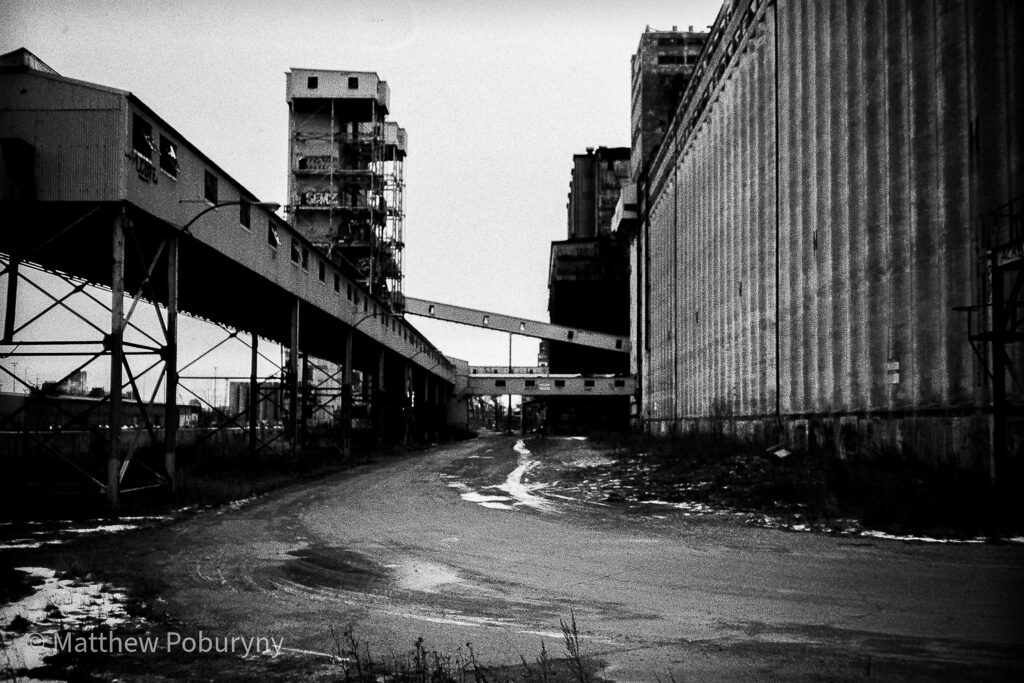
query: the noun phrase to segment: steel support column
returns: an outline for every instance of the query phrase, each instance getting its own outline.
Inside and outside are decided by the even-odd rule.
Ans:
[[[1006,391],[1006,376],[1007,372],[1005,350],[1006,328],[1004,290],[1004,272],[999,263],[998,252],[993,250],[990,259],[991,266],[992,334],[991,344],[992,350],[992,382],[993,428],[992,436],[993,458],[992,477],[997,487],[1005,473],[1003,468],[1007,451],[1007,417],[1008,407]]]
[[[251,460],[255,460],[257,449],[257,434],[260,394],[258,372],[258,360],[259,356],[258,345],[258,335],[255,331],[251,333],[251,346],[249,396],[247,404],[248,410],[248,452]]]
[[[13,257],[7,270],[8,278],[7,295],[3,334],[2,339],[4,343],[12,343],[15,329],[15,322],[17,307],[17,295],[19,276],[20,264],[18,260]]]
[[[110,508],[117,508],[119,504],[120,460],[122,416],[122,378],[124,317],[123,312],[124,284],[124,254],[125,248],[124,223],[127,219],[122,215],[116,215],[112,222],[112,246],[111,325],[107,343],[110,356],[110,404],[109,447],[107,463],[107,501]]]
[[[165,468],[169,486],[172,493],[176,487],[176,448],[179,419],[177,408],[178,374],[177,359],[178,270],[178,237],[170,237],[167,244],[167,306],[166,341],[164,349],[164,357],[166,381],[165,392],[164,426]]]
[[[375,374],[373,399],[374,429],[377,450],[383,450],[385,425],[386,418],[385,397],[385,349],[381,347],[378,353],[378,366]]]
[[[300,444],[306,443],[309,437],[309,426],[311,422],[313,411],[312,382],[312,378],[309,361],[308,353],[303,352],[301,355],[301,378],[299,386],[301,411],[300,414],[299,432]]]
[[[292,443],[292,451],[293,457],[296,455],[299,441],[299,417],[301,410],[298,387],[299,379],[299,370],[298,366],[299,348],[300,302],[296,297],[292,302],[290,317],[289,353],[287,375],[287,386],[289,409],[288,433]]]
[[[344,343],[344,349],[342,389],[342,455],[347,458],[351,456],[352,416],[353,394],[353,370],[352,365],[354,330],[348,329],[345,334]]]

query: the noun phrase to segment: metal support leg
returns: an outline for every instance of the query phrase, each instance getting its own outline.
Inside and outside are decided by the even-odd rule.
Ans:
[[[258,359],[259,355],[258,346],[258,335],[255,331],[251,333],[251,352],[250,375],[248,406],[248,450],[250,459],[254,461],[257,451],[257,429],[260,394],[258,376]]]
[[[991,257],[992,338],[991,347],[993,377],[992,382],[993,420],[992,445],[992,479],[998,489],[1000,484],[1000,480],[1006,473],[1002,471],[1007,451],[1007,412],[1006,387],[1005,334],[1004,272],[999,265],[997,255],[993,253]]]
[[[124,283],[124,215],[119,215],[114,218],[112,226],[112,274],[111,297],[111,329],[108,339],[110,358],[110,406],[109,447],[107,467],[107,501],[110,508],[117,508],[119,504],[120,457],[122,416],[121,412],[122,404],[121,394],[123,381],[122,375],[124,318],[123,313]]]
[[[351,428],[353,393],[353,374],[352,361],[354,332],[350,329],[345,333],[344,348],[344,359],[342,389],[342,455],[347,458],[351,456]]]
[[[308,353],[301,353],[301,377],[299,386],[301,410],[299,428],[300,443],[305,443],[308,438],[308,430],[312,417],[312,413],[313,399],[311,395],[312,387],[312,380],[310,370]]]
[[[383,450],[384,443],[385,421],[386,408],[384,404],[385,400],[385,352],[384,348],[380,348],[378,358],[378,366],[375,379],[374,403],[373,410],[376,417],[375,422],[374,429],[376,436],[376,446],[378,450]]]
[[[167,263],[167,286],[168,290],[166,343],[164,354],[166,374],[164,428],[165,456],[165,468],[171,492],[176,489],[176,446],[179,421],[177,406],[178,372],[177,363],[178,264],[178,240],[172,237],[168,240]]]
[[[12,343],[15,329],[16,329],[15,322],[17,307],[17,295],[19,276],[19,261],[12,259],[8,269],[7,298],[3,334],[3,343]]]
[[[290,351],[288,361],[288,395],[290,410],[288,430],[292,443],[292,456],[296,456],[299,440],[299,416],[301,411],[298,388],[299,378],[298,366],[299,348],[299,331],[300,319],[299,302],[297,298],[292,303],[290,333]]]
[[[430,374],[424,371],[422,386],[423,405],[421,409],[422,420],[421,437],[425,443],[429,443],[433,441],[432,435],[434,427],[434,402]]]

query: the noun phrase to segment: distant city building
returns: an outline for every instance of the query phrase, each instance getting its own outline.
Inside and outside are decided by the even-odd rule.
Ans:
[[[687,31],[678,31],[675,26],[671,31],[651,30],[649,26],[641,36],[637,52],[632,56],[631,157],[632,178],[636,183],[646,170],[654,153],[661,143],[695,70],[700,55],[708,39],[709,33],[695,32],[689,26]]]
[[[551,323],[580,329],[626,335],[629,328],[629,300],[627,243],[610,229],[622,188],[630,182],[629,149],[598,147],[574,156],[567,206],[568,239],[552,243],[549,267],[549,318]],[[547,400],[549,422],[555,430],[585,429],[595,427],[610,428],[626,426],[629,402],[621,397],[592,397],[588,398],[553,398]],[[623,374],[628,371],[629,359],[625,354],[556,341],[542,345],[543,359],[551,373],[578,374]]]
[[[622,186],[630,179],[630,148],[587,148],[585,154],[573,155],[573,166],[567,205],[569,239],[590,238],[609,234],[611,221]]]
[[[261,422],[280,423],[284,421],[284,392],[280,381],[265,381],[258,384],[259,395],[258,399],[257,420]],[[250,381],[230,381],[228,387],[228,415],[233,416],[241,415],[245,411],[245,416],[236,419],[240,426],[247,424],[247,419],[250,402]]]

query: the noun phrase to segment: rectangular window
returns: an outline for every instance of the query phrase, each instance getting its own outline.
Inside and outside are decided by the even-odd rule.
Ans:
[[[353,296],[353,291],[352,286],[349,282],[347,285],[347,299],[352,302]]]
[[[318,76],[308,76],[307,79],[307,89],[318,89]]]
[[[564,388],[565,386],[565,380],[556,380],[555,379],[554,384],[556,388]]]
[[[340,276],[337,274],[333,274],[333,285],[334,291],[340,293]]]
[[[301,259],[301,255],[297,239],[293,237],[291,244],[291,262],[298,264]]]
[[[212,174],[209,170],[204,170],[204,196],[206,200],[216,204],[218,200],[218,180],[216,176]]]
[[[301,252],[301,264],[303,269],[308,271],[309,267],[309,252],[307,247],[303,246]]]
[[[625,380],[620,379],[616,379],[615,381],[614,379],[614,386],[617,387],[625,387]]]
[[[348,77],[348,89],[359,89],[359,81],[358,77]]]
[[[525,380],[525,386],[528,388],[532,388],[536,386],[536,380]]]
[[[177,177],[179,170],[176,145],[165,136],[161,135],[160,142],[160,169],[173,178]]]
[[[584,387],[587,388],[594,387],[594,380],[585,380],[584,383]]]
[[[246,229],[250,229],[251,225],[251,205],[247,202],[243,200],[239,205],[239,224]]]
[[[151,159],[152,153],[154,147],[151,124],[137,114],[133,114],[133,133],[132,131],[133,150],[147,159]]]
[[[505,387],[506,385],[506,380],[495,380],[495,387]]]
[[[318,279],[322,282],[326,282],[326,269],[325,265],[323,261],[318,261]]]
[[[274,248],[276,248],[279,246],[280,242],[276,227],[272,221],[268,221],[268,225],[267,238],[268,244]]]

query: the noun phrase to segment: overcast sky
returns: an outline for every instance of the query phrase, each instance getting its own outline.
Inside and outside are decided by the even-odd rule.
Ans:
[[[409,155],[406,161],[405,294],[547,321],[547,272],[550,241],[566,238],[566,204],[572,156],[590,146],[629,146],[630,58],[645,27],[705,30],[721,6],[720,0],[487,2],[268,0],[126,1],[0,0],[0,53],[26,47],[62,75],[132,91],[262,200],[287,201],[287,114],[284,73],[291,67],[375,71],[391,88],[391,118],[409,131]],[[410,318],[443,352],[479,364],[508,363],[508,335]],[[535,365],[537,341],[516,338],[513,363]]]

